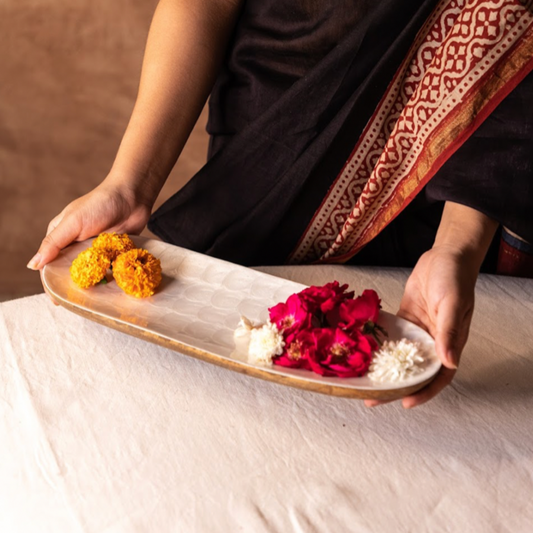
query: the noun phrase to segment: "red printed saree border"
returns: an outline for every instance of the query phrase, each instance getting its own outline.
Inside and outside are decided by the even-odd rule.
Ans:
[[[290,263],[321,262],[345,262],[354,255],[400,213],[444,163],[467,139],[505,97],[533,68],[533,26],[532,1],[506,0],[441,0],[418,34],[406,58],[398,70],[346,163],[334,182],[289,259]]]

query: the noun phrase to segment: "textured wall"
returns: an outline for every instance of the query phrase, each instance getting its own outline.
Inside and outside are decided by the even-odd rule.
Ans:
[[[37,249],[49,221],[70,201],[90,190],[105,177],[111,165],[132,109],[137,89],[144,46],[156,0],[0,0],[0,237],[0,300],[31,294],[41,291],[39,275],[24,268]],[[207,148],[204,113],[160,198],[159,203],[195,172],[204,161]]]

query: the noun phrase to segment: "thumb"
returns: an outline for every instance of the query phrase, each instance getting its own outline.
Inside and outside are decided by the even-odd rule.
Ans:
[[[448,368],[453,369],[457,368],[462,351],[467,341],[473,309],[473,305],[467,305],[459,298],[451,296],[443,299],[439,306],[436,319],[435,347],[437,354],[444,365]]]
[[[79,235],[79,229],[77,224],[68,223],[68,219],[64,218],[53,228],[53,221],[50,225],[49,231],[43,240],[37,253],[30,261],[27,266],[33,270],[39,270],[58,256],[59,252],[74,241]]]

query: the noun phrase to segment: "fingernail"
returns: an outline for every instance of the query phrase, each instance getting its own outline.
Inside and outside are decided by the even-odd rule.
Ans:
[[[449,368],[455,369],[459,368],[458,367],[455,355],[451,352],[448,352],[446,355],[447,363],[448,361]]]
[[[29,262],[26,267],[32,270],[38,270],[39,268],[42,257],[40,253],[37,253]]]

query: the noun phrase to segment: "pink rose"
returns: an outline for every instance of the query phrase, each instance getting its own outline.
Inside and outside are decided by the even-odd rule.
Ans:
[[[312,370],[309,362],[311,355],[316,348],[315,340],[310,330],[305,330],[289,335],[285,342],[285,349],[281,356],[273,358],[273,363],[277,365],[293,368],[303,368],[307,370]]]
[[[292,333],[311,327],[312,316],[307,307],[306,303],[300,298],[298,294],[293,294],[288,299],[286,303],[280,303],[269,309],[270,321],[276,325],[279,331],[283,334],[285,338]]]
[[[380,307],[380,300],[377,294],[374,290],[365,290],[362,295],[352,300],[347,300],[341,303],[338,308],[334,309],[327,317],[328,321],[332,326],[351,331],[355,329],[362,329],[369,321],[373,324],[377,323]]]
[[[368,339],[358,331],[348,334],[340,329],[324,328],[317,328],[312,331],[315,346],[315,350],[309,350],[309,363],[312,370],[317,373],[324,376],[351,377],[358,377],[363,375],[367,372],[371,362],[372,346]]]
[[[312,313],[314,313],[319,310],[324,314],[326,314],[336,307],[340,303],[354,297],[354,291],[346,292],[348,285],[346,284],[340,286],[338,281],[334,281],[323,286],[322,287],[312,286],[300,292],[300,298],[306,302],[309,309]]]
[[[271,359],[274,364],[281,366],[311,370],[323,376],[356,377],[366,374],[371,363],[372,353],[380,343],[379,334],[386,333],[377,323],[380,307],[380,299],[374,290],[365,290],[362,295],[355,299],[353,291],[347,291],[348,285],[340,285],[337,280],[321,287],[313,286],[289,297],[285,303],[280,303],[269,309],[270,320],[282,334],[285,343],[282,354]]]

